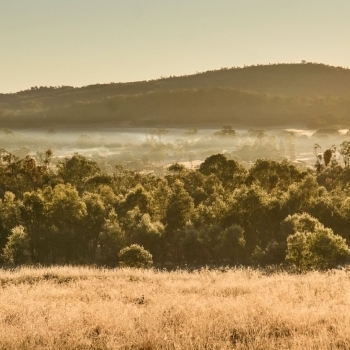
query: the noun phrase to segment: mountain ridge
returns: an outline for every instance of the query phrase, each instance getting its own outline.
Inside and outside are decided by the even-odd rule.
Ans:
[[[146,123],[165,125],[180,123],[185,126],[191,124],[203,125],[216,123],[245,123],[249,125],[285,125],[297,122],[315,126],[329,126],[331,122],[348,127],[350,120],[350,69],[328,66],[323,64],[307,63],[300,64],[292,63],[288,64],[258,65],[241,68],[229,68],[176,77],[171,77],[139,82],[100,84],[90,85],[78,88],[66,86],[60,87],[37,87],[11,94],[0,94],[0,120],[5,127],[47,125],[56,126],[98,123],[124,123],[128,122],[132,125],[141,125]]]

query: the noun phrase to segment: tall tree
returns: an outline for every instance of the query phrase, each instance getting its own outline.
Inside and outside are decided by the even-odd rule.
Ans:
[[[69,183],[74,186],[82,192],[84,181],[93,176],[97,174],[100,170],[96,162],[89,160],[85,157],[76,153],[71,157],[66,158],[58,163],[58,175],[63,179],[64,183]]]
[[[79,258],[79,253],[82,253],[82,244],[85,249],[84,239],[86,240],[87,236],[81,236],[82,225],[87,214],[86,204],[84,202],[80,197],[78,191],[70,183],[57,185],[53,190],[51,200],[48,204],[48,212],[52,223],[56,228],[55,232],[56,232],[53,248],[53,258],[55,263],[56,258],[63,258],[66,263],[76,262]]]

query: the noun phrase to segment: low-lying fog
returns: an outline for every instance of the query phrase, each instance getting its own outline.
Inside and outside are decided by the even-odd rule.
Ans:
[[[312,166],[316,160],[314,148],[315,144],[320,145],[316,152],[322,152],[334,145],[338,147],[344,141],[350,140],[349,130],[323,129],[319,130],[299,129],[267,129],[234,130],[230,126],[226,126],[221,129],[183,129],[147,128],[139,129],[133,128],[113,129],[101,131],[89,131],[79,132],[75,131],[37,130],[12,130],[4,129],[0,130],[0,147],[20,157],[31,155],[37,157],[48,149],[52,150],[56,161],[77,152],[97,161],[104,170],[112,172],[117,163],[129,169],[142,170],[159,170],[168,165],[178,162],[190,167],[196,167],[208,156],[219,153],[225,153],[228,158],[240,160],[248,168],[257,158],[268,158],[278,160],[286,158],[303,166]],[[342,158],[337,153],[340,163]]]

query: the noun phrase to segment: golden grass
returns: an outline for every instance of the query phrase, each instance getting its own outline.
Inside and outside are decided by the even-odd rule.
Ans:
[[[69,267],[55,267],[38,269],[24,268],[13,271],[0,271],[0,349],[133,349],[137,350],[170,349],[350,349],[350,271],[343,270],[324,273],[313,272],[305,275],[289,275],[285,273],[266,275],[261,271],[246,269],[229,270],[225,272],[204,270],[194,273],[181,271],[171,272],[148,271],[124,269],[109,270]]]

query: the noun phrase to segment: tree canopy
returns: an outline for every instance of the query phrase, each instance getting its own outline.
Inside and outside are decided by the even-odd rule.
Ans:
[[[294,265],[300,270],[319,268],[324,269],[347,263],[349,257],[347,243],[349,239],[350,208],[347,164],[341,165],[331,162],[321,169],[301,169],[288,160],[276,161],[258,159],[247,171],[238,161],[229,159],[223,154],[210,155],[196,170],[175,165],[169,167],[164,177],[139,171],[130,171],[118,166],[112,175],[105,174],[96,163],[81,155],[75,154],[43,169],[45,179],[33,183],[33,177],[20,175],[23,164],[31,164],[31,170],[41,166],[33,157],[15,158],[10,153],[3,153],[6,159],[0,168],[0,177],[4,179],[0,201],[0,263],[81,264],[97,264],[107,266],[117,266],[125,257],[120,252],[127,247],[142,246],[151,255],[153,264],[160,267],[218,265],[260,265],[277,264]],[[329,176],[333,177],[331,186],[324,187]]]

